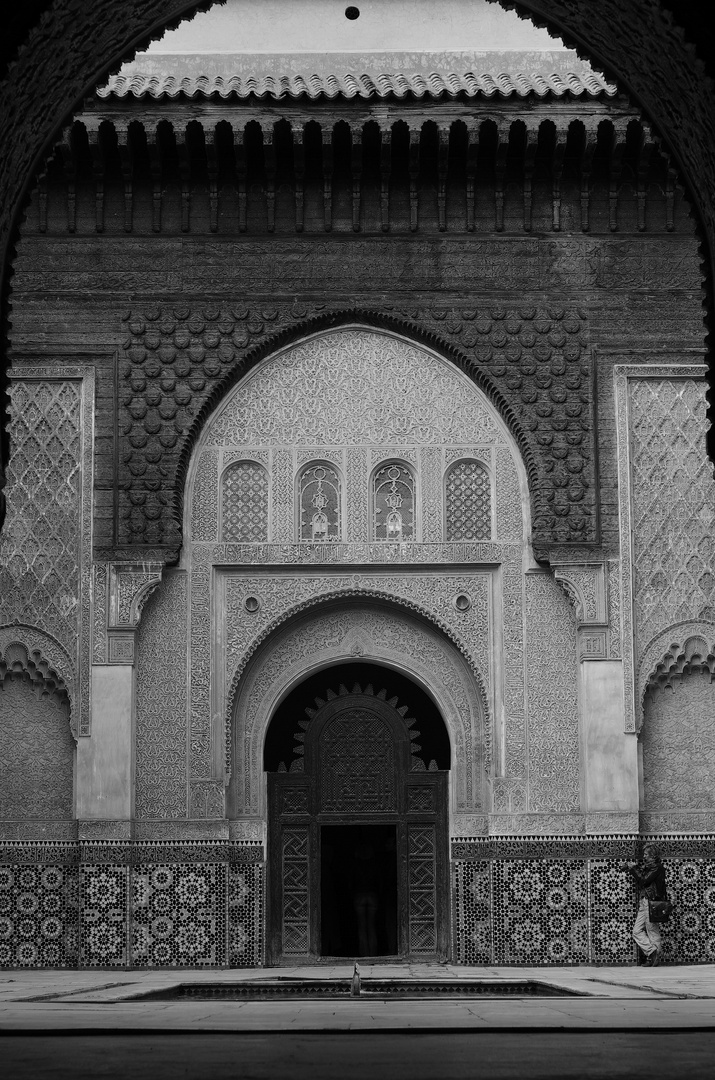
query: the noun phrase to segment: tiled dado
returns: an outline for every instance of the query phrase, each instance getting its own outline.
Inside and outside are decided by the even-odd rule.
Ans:
[[[112,842],[101,843],[17,842],[0,844],[0,967],[255,967],[263,962],[264,920],[264,853],[261,843],[233,842]],[[626,964],[636,959],[630,932],[635,909],[634,889],[619,865],[636,854],[644,837],[611,835],[585,839],[514,837],[452,842],[454,962],[471,965]],[[664,931],[665,960],[679,963],[715,962],[715,838],[711,835],[655,837],[662,849],[675,915]]]
[[[255,967],[263,961],[263,910],[264,870],[262,845],[249,843],[191,844],[110,842],[101,844],[45,843],[8,843],[0,846],[0,967]]]
[[[456,842],[452,844],[453,928],[455,962],[472,965],[625,964],[636,960],[631,930],[636,909],[635,889],[628,875],[620,869],[624,860],[636,857],[645,837],[603,836],[580,840],[514,837],[495,840]],[[663,928],[664,961],[674,963],[715,963],[715,837],[691,836],[648,837],[660,845],[665,865],[669,896],[674,902],[674,916]]]

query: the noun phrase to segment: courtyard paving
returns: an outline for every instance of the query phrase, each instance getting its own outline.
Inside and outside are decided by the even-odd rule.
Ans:
[[[614,1031],[715,1030],[715,965],[644,968],[629,967],[479,968],[445,965],[361,965],[362,979],[465,980],[482,979],[505,984],[530,980],[579,996],[450,997],[420,1000],[383,997],[305,1000],[292,998],[268,1001],[186,1000],[166,1001],[142,1000],[142,995],[191,983],[209,984],[254,983],[283,979],[351,979],[351,963],[332,966],[244,970],[102,970],[84,971],[12,970],[0,972],[0,1034],[23,1033],[199,1032],[476,1031]]]

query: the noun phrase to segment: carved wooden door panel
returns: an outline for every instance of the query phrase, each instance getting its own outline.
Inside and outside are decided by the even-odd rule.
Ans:
[[[330,701],[316,713],[306,732],[304,758],[295,772],[268,774],[269,814],[269,879],[267,899],[267,962],[271,964],[305,961],[332,954],[321,916],[321,872],[322,832],[344,837],[356,829],[392,835],[396,878],[397,929],[391,955],[424,959],[447,958],[449,943],[449,911],[447,796],[448,773],[441,771],[425,771],[411,752],[410,732],[395,705],[366,694],[353,694]]]

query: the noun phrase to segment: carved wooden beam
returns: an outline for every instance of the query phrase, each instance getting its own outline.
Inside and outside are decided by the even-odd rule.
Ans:
[[[245,232],[247,228],[247,159],[245,143],[245,127],[242,123],[231,122],[233,137],[234,157],[236,174],[239,212],[239,232]]]
[[[648,188],[648,178],[654,145],[654,141],[648,129],[641,126],[641,141],[639,149],[637,172],[637,186],[636,190],[637,200],[637,226],[639,231],[646,231],[646,212]]]
[[[445,232],[447,227],[446,214],[446,203],[449,157],[450,125],[446,124],[438,126],[438,148],[437,171],[438,182],[437,189],[438,223],[439,232]]]
[[[99,125],[85,123],[87,133],[92,166],[92,170],[95,189],[95,228],[97,233],[102,233],[104,229],[104,187],[106,164],[102,141],[99,135]]]
[[[323,189],[324,228],[327,232],[332,230],[332,192],[334,161],[332,137],[332,126],[322,128],[322,155]]]
[[[291,125],[293,156],[294,190],[294,203],[295,225],[296,232],[302,232],[304,228],[304,209],[305,151],[302,122],[295,122]]]
[[[63,135],[58,147],[61,159],[66,187],[66,199],[68,231],[73,234],[76,230],[76,162],[72,142],[72,131],[71,127],[64,130]]]
[[[215,125],[204,126],[204,139],[209,189],[210,232],[218,232],[218,212],[219,208],[218,187],[218,159],[216,143],[216,130]]]
[[[551,166],[552,174],[552,231],[561,231],[561,182],[565,152],[566,151],[569,128],[569,123],[555,125],[555,144]]]
[[[361,191],[362,185],[363,157],[362,134],[362,127],[358,125],[351,125],[350,129],[351,141],[351,169],[352,191],[352,228],[354,232],[360,231]]]
[[[675,186],[677,178],[677,170],[671,163],[670,157],[668,160],[665,195],[666,197],[666,230],[670,232],[674,231],[674,208]]]
[[[618,201],[619,193],[623,180],[623,159],[626,147],[626,137],[629,118],[621,119],[614,119],[611,123],[612,132],[610,150],[609,187],[609,229],[613,232],[618,230]]]
[[[532,211],[533,199],[532,184],[535,159],[538,146],[539,128],[527,123],[524,144],[523,205],[523,230],[529,233],[532,229]]]
[[[152,183],[152,231],[156,233],[161,231],[163,191],[162,181],[163,177],[162,160],[162,155],[158,128],[156,127],[152,130],[147,130],[147,142],[150,172]]]
[[[476,179],[479,144],[479,131],[477,123],[473,121],[467,125],[466,172],[466,225],[467,231],[472,232],[475,228]]]
[[[500,233],[504,228],[505,174],[509,145],[509,140],[511,124],[507,121],[499,121],[497,132],[497,142],[494,173],[495,183],[495,230]]]
[[[134,163],[128,123],[119,124],[115,123],[115,127],[124,189],[124,232],[131,232],[133,225],[133,169]]]
[[[409,132],[409,153],[410,211],[410,231],[417,232],[419,216],[419,195],[418,182],[420,166],[421,124],[417,126],[411,126]]]
[[[585,127],[585,139],[580,162],[580,194],[581,216],[581,228],[584,233],[590,230],[590,180],[593,160],[597,146],[597,122]]]
[[[390,225],[390,206],[389,202],[390,192],[392,146],[392,132],[390,127],[383,128],[381,124],[380,129],[380,194],[381,228],[383,232],[388,232]]]
[[[275,135],[275,126],[262,125],[263,162],[265,173],[266,219],[266,225],[268,233],[273,233],[275,228],[275,210],[276,190],[275,186],[276,168]]]

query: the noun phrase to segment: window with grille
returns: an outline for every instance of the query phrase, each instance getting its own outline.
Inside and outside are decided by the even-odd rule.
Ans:
[[[484,540],[491,540],[491,483],[488,471],[477,461],[464,460],[456,463],[447,471],[445,485],[445,533],[447,541]]]
[[[392,462],[380,467],[373,477],[373,537],[377,540],[389,540],[398,541],[413,540],[415,535],[415,478],[410,469],[402,463]]]
[[[341,539],[341,483],[340,476],[336,469],[327,463],[313,462],[303,469],[299,478],[299,539],[313,542],[336,541]]]
[[[269,487],[267,471],[260,464],[250,461],[242,461],[229,466],[223,473],[221,517],[221,537],[224,542],[240,542],[244,543],[268,541],[269,523]]]

